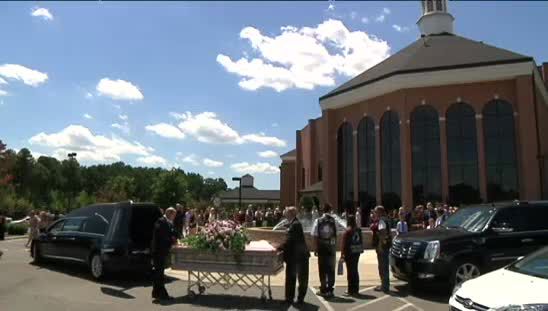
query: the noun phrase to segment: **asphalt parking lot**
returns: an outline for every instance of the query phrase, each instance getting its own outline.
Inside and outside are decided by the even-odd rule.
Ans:
[[[233,288],[227,291],[215,287],[208,289],[205,294],[192,299],[186,295],[186,281],[171,279],[167,285],[168,290],[175,300],[161,304],[153,304],[150,297],[151,287],[147,277],[128,274],[116,275],[101,282],[93,281],[86,268],[81,266],[61,263],[46,263],[39,266],[31,264],[28,252],[24,247],[24,240],[0,241],[0,248],[5,254],[0,260],[0,308],[7,311],[32,310],[56,311],[61,310],[130,310],[134,311],[147,310],[264,310],[297,310],[295,306],[286,307],[283,303],[283,286],[272,287],[274,301],[261,302],[259,292],[252,290],[245,292],[238,288]],[[428,292],[410,292],[405,283],[395,283],[389,295],[372,290],[375,284],[364,284],[359,297],[342,297],[346,287],[342,286],[336,288],[336,297],[328,301],[313,294],[316,290],[310,287],[306,297],[306,304],[299,310],[347,310],[351,311],[360,310],[426,311],[447,310],[448,295]]]

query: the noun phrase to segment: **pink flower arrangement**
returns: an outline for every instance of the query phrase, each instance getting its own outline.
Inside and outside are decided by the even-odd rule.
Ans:
[[[230,220],[224,220],[220,221],[215,221],[205,226],[195,235],[191,236],[184,240],[184,243],[194,248],[201,249],[206,249],[214,251],[219,250],[227,250],[235,252],[243,252],[245,249],[245,245],[249,243],[249,239],[241,226],[237,223]]]

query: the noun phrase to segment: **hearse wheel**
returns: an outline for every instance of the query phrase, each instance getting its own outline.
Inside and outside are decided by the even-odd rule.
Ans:
[[[90,270],[93,277],[97,280],[101,279],[104,275],[104,266],[101,258],[99,254],[100,253],[95,253],[91,256],[90,265]]]

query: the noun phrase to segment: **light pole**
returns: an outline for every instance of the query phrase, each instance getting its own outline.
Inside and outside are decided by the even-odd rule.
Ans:
[[[69,212],[72,208],[72,204],[73,198],[75,196],[74,189],[71,189],[70,194],[71,192],[71,196],[69,198]],[[73,152],[72,153],[68,153],[67,155],[69,159],[69,161],[75,160],[77,153]]]
[[[242,191],[241,188],[241,177],[233,177],[232,180],[234,181],[238,181],[239,183],[239,196],[238,200],[239,204],[239,208],[241,211],[242,207],[242,205],[241,198],[242,200],[241,196],[242,198],[241,191]]]

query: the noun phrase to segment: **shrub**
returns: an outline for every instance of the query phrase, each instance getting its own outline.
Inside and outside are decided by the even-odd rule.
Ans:
[[[8,224],[7,231],[9,235],[23,235],[27,233],[28,225],[24,224]]]

